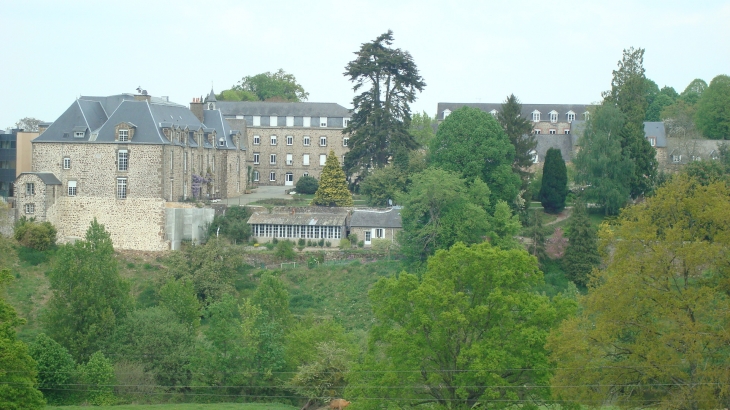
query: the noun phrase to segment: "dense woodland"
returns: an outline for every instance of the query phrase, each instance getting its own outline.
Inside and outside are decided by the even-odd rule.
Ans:
[[[507,96],[498,118],[471,107],[454,111],[438,127],[426,113],[411,115],[409,105],[426,85],[409,53],[394,47],[390,31],[363,45],[346,68],[355,90],[355,116],[346,131],[354,135],[342,168],[333,154],[320,181],[299,181],[322,206],[351,206],[353,191],[377,207],[393,202],[402,206],[403,227],[397,248],[375,243],[372,250],[363,250],[357,237],[345,239],[340,249],[311,250],[319,244],[278,241],[261,246],[250,238],[247,208],[233,207],[212,222],[208,243],[154,256],[115,252],[108,233],[94,220],[82,241],[57,246],[53,225],[22,219],[16,224],[14,238],[0,238],[0,408],[39,408],[50,403],[280,402],[315,409],[340,396],[351,400],[352,409],[407,408],[561,408],[602,407],[699,409],[730,407],[730,252],[730,155],[724,145],[718,160],[694,162],[673,176],[658,173],[653,149],[643,135],[642,121],[664,119],[671,133],[685,132],[720,139],[730,138],[728,126],[728,76],[693,81],[681,94],[668,86],[661,89],[644,75],[643,49],[625,49],[608,90],[590,118],[577,157],[567,166],[557,150],[549,150],[543,170],[533,174],[527,166],[536,143],[515,95]],[[269,100],[268,83],[296,81],[282,70],[246,78],[220,97]],[[282,88],[281,100],[306,100],[302,86]]]

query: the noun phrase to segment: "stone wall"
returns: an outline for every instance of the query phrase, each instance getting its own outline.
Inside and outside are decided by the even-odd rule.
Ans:
[[[53,206],[56,201],[59,191],[61,187],[57,185],[46,185],[36,174],[23,174],[15,181],[16,203],[15,217],[17,219],[23,216],[29,217],[35,217],[39,222],[48,220],[52,222],[53,212]],[[26,185],[29,183],[34,184],[34,193],[30,195],[27,194]],[[31,213],[25,205],[32,205]]]
[[[357,235],[358,242],[361,241],[365,242],[366,234],[365,236],[366,231],[370,232],[372,240],[377,239],[384,239],[396,242],[397,231],[398,232],[403,229],[397,228],[379,228],[383,230],[384,237],[380,238],[376,238],[376,233],[375,228],[355,227],[350,227],[350,234],[353,234]],[[368,244],[365,244],[365,247],[371,247],[372,243]]]
[[[9,237],[13,235],[13,230],[15,219],[15,210],[0,196],[0,235],[3,236]]]

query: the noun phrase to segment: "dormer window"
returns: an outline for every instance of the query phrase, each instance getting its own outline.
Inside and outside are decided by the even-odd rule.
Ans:
[[[260,126],[260,121],[261,117],[259,116],[253,116],[252,120],[253,124],[253,126]]]
[[[584,120],[587,121],[590,119],[590,113],[587,111],[583,113]]]
[[[311,117],[303,117],[303,127],[311,127]]]
[[[218,144],[220,147],[224,147],[226,145],[225,143],[225,139],[222,137],[221,137]]]
[[[549,118],[551,123],[556,123],[558,120],[558,112],[553,110],[549,114]]]
[[[129,130],[127,129],[120,129],[118,132],[118,140],[121,142],[125,142],[129,141]]]
[[[539,129],[534,129],[534,132],[533,130],[534,135],[539,135],[541,134],[541,130]]]
[[[498,114],[498,113],[496,109],[492,109],[490,112],[491,115],[496,118]]]
[[[327,117],[320,117],[320,127],[326,127],[328,126],[328,122]]]
[[[445,120],[451,112],[451,110],[447,109],[443,111],[443,119]]]
[[[571,109],[566,115],[566,117],[567,121],[572,123],[575,119],[575,114]]]
[[[278,126],[278,117],[276,116],[270,116],[270,126],[274,127]]]
[[[208,110],[214,110],[215,108],[215,107],[214,103],[210,102],[208,104]]]
[[[78,131],[74,133],[74,137],[77,138],[84,138],[84,134],[86,133],[82,132],[80,132]]]
[[[343,126],[344,128],[348,127],[350,119],[351,118],[343,118]]]
[[[532,121],[535,122],[539,122],[540,120],[540,115],[541,115],[540,111],[535,110],[535,111],[532,112]]]

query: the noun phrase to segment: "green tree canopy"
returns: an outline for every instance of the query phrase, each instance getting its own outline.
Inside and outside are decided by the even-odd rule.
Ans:
[[[464,180],[459,178],[458,174],[440,169],[430,168],[413,176],[413,183],[408,192],[397,201],[404,206],[401,212],[403,230],[399,239],[403,252],[412,262],[424,261],[438,249],[447,249],[459,241],[469,244],[482,242],[490,230],[489,217],[485,209],[489,202],[489,189],[480,179],[475,180],[471,187],[467,187]]]
[[[369,293],[376,320],[370,335],[367,353],[363,362],[350,373],[348,395],[369,398],[362,401],[363,408],[374,409],[388,405],[397,407],[434,406],[455,409],[470,409],[480,405],[486,408],[507,408],[520,404],[524,406],[537,405],[549,398],[550,365],[544,344],[550,329],[573,311],[574,302],[560,297],[552,301],[547,297],[530,291],[543,280],[536,259],[523,250],[503,250],[484,243],[469,247],[460,243],[447,250],[440,250],[428,260],[428,267],[421,280],[417,276],[404,272],[397,276],[380,279]]]
[[[346,207],[354,205],[352,195],[348,190],[346,176],[333,150],[328,154],[325,165],[320,176],[319,186],[312,201],[312,205],[323,206],[329,206]]]
[[[38,371],[38,386],[49,403],[62,403],[69,394],[70,386],[73,382],[74,373],[76,364],[68,350],[52,339],[45,334],[41,332],[29,346],[29,353],[36,362]]]
[[[646,121],[661,121],[661,114],[664,109],[674,103],[674,100],[666,94],[660,94],[656,96],[653,102],[648,108],[646,114]]]
[[[408,174],[398,167],[390,166],[377,169],[370,174],[360,185],[360,193],[364,195],[368,198],[368,205],[384,207],[390,205],[389,201],[394,201],[407,190],[409,182]]]
[[[398,48],[392,48],[393,34],[390,30],[371,42],[362,44],[360,50],[355,53],[356,58],[347,64],[344,75],[355,84],[352,91],[361,93],[353,98],[354,113],[348,127],[343,131],[352,135],[349,141],[350,150],[345,156],[344,167],[348,175],[356,173],[365,177],[369,168],[378,168],[387,165],[390,157],[396,157],[403,151],[407,151],[417,148],[418,142],[409,131],[411,122],[410,105],[416,98],[416,92],[422,91],[426,86],[409,52]]]
[[[540,201],[546,212],[555,214],[561,212],[565,207],[565,203],[568,192],[567,183],[567,169],[560,150],[555,148],[549,148],[546,154],[543,170],[542,184],[539,196]]]
[[[495,205],[499,199],[512,203],[518,194],[521,184],[519,176],[513,172],[512,166],[515,155],[515,148],[501,127],[491,115],[477,108],[463,107],[454,111],[441,123],[429,150],[429,165],[455,172],[468,181],[472,181],[477,178],[485,182],[491,190],[490,202]]]
[[[687,103],[691,105],[696,105],[699,101],[703,93],[708,88],[708,84],[704,80],[700,79],[694,79],[685,89],[680,95],[680,99]]]
[[[21,341],[17,339],[16,328],[24,324],[25,320],[18,317],[16,311],[3,297],[8,283],[13,279],[8,269],[1,269],[0,274],[0,407],[4,409],[16,410],[33,409],[43,409],[45,402],[42,394],[38,389],[36,362],[29,354],[27,345]]]
[[[515,148],[515,153],[514,160],[512,164],[513,172],[521,176],[524,188],[529,180],[530,173],[526,170],[533,164],[533,152],[537,145],[537,141],[535,137],[532,133],[532,123],[526,118],[522,116],[522,106],[518,98],[514,94],[510,94],[504,101],[498,114],[498,120],[508,138]]]
[[[60,247],[55,264],[49,275],[52,294],[47,306],[47,311],[43,321],[47,334],[67,349],[78,362],[86,362],[92,353],[103,349],[118,323],[127,313],[131,306],[128,283],[119,276],[117,264],[110,235],[94,218],[86,233],[85,239]]]
[[[573,211],[567,226],[567,234],[569,241],[562,261],[568,279],[581,286],[587,286],[589,277],[592,270],[600,264],[600,257],[597,242],[597,234],[590,221],[585,204],[581,201],[577,201],[573,207]]]
[[[632,177],[634,164],[621,150],[621,143],[620,132],[623,127],[625,117],[616,107],[610,105],[599,107],[586,124],[586,128],[583,136],[579,142],[580,148],[574,161],[576,172],[576,183],[583,186],[583,195],[589,203],[594,203],[602,207],[607,215],[617,214],[620,208],[627,202],[630,192],[630,181]]]
[[[430,116],[425,112],[413,114],[410,125],[409,131],[420,147],[426,148],[429,146],[430,142],[435,136],[436,120]]]
[[[709,86],[702,94],[697,105],[697,111],[695,119],[697,128],[701,131],[704,136],[711,139],[730,139],[730,76],[726,75],[717,75],[711,82]]]
[[[282,68],[275,72],[267,72],[251,76],[246,76],[236,85],[229,90],[224,90],[220,95],[216,96],[217,99],[235,101],[276,101],[295,102],[306,101],[309,95],[297,81],[294,75],[286,73]]]
[[[730,400],[730,374],[727,369],[730,317],[730,284],[726,250],[730,244],[730,191],[725,183],[715,183],[704,186],[685,176],[680,176],[663,185],[644,203],[626,208],[615,225],[601,230],[601,245],[608,259],[607,265],[591,283],[588,294],[580,300],[582,308],[578,316],[567,320],[550,337],[548,345],[558,368],[552,382],[554,394],[560,398],[594,407],[607,403],[631,408],[648,407],[681,409],[724,408]]]
[[[660,94],[665,95],[669,97],[674,101],[678,99],[679,95],[676,90],[673,87],[665,86],[661,88],[660,93]]]

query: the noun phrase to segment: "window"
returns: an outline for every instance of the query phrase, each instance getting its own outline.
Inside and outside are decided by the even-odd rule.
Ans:
[[[272,182],[276,181],[276,173],[272,171],[271,173],[270,171],[270,177],[269,181]]]
[[[26,195],[28,196],[35,195],[35,192],[34,183],[26,183]]]
[[[555,129],[549,129],[549,134],[551,135],[555,135],[557,134],[557,130]]]
[[[675,163],[680,163],[682,160],[682,156],[680,155],[672,155],[672,161]]]
[[[310,146],[310,137],[308,136],[304,136],[303,139],[303,145],[306,146]]]
[[[305,171],[303,174],[303,176],[309,176],[309,173]]]
[[[343,126],[344,128],[348,127],[350,119],[348,118],[343,118]]]
[[[272,146],[277,145],[277,137],[273,135],[270,137],[271,143]]]
[[[118,153],[118,171],[128,171],[129,155],[127,150],[119,150]]]
[[[443,111],[443,119],[445,120],[451,112],[451,110],[447,109]]]
[[[496,109],[492,109],[490,112],[491,115],[496,118],[498,114],[498,113]]]
[[[122,142],[125,142],[129,140],[129,131],[126,129],[120,129],[118,132],[118,140]]]
[[[68,196],[76,196],[77,192],[77,182],[75,181],[68,181],[67,192],[68,190]]]
[[[536,129],[533,131],[534,135],[538,135],[541,134],[541,130],[540,129]]]
[[[30,203],[31,204],[25,204],[25,213],[28,214],[33,214],[35,209],[34,204]]]
[[[588,121],[590,118],[590,113],[587,111],[583,113],[584,119],[586,121]]]
[[[289,172],[285,174],[285,182],[293,182],[293,173]]]
[[[260,126],[260,116],[253,116],[252,120],[253,124],[253,126]]]
[[[310,162],[310,158],[309,154],[303,154],[303,165],[308,166]]]
[[[287,116],[286,119],[286,125],[287,127],[291,127],[294,126],[294,117],[292,116]]]
[[[259,164],[260,162],[260,155],[259,153],[255,153],[254,152],[253,157],[254,164]]]
[[[189,153],[185,152],[183,158],[184,162],[183,166],[185,173],[187,170],[187,166],[188,154]]]
[[[117,178],[117,199],[126,199],[127,197],[127,178]]]
[[[70,162],[71,164],[70,158],[66,157],[67,158],[63,158],[63,169],[70,169]]]
[[[77,131],[74,133],[74,137],[77,138],[84,138],[85,133],[83,132]]]
[[[539,122],[540,120],[540,112],[536,110],[532,112],[532,121],[535,122]]]
[[[260,145],[260,136],[256,135],[253,138],[253,144],[256,145]]]
[[[303,117],[303,127],[311,127],[311,117]]]
[[[569,122],[573,122],[575,119],[575,113],[573,111],[569,111],[566,115],[567,121]]]
[[[327,155],[325,154],[320,154],[320,165],[324,166],[326,163]]]
[[[327,137],[323,136],[321,136],[319,145],[325,147],[323,146],[327,146]]]
[[[564,132],[565,135],[569,135],[570,134],[570,130],[569,129],[565,129]]]
[[[270,154],[270,163],[271,165],[275,165],[276,163],[276,154]]]
[[[550,122],[552,123],[556,123],[558,119],[558,113],[555,111],[551,111],[549,114]]]
[[[343,146],[347,147],[348,146],[349,138],[345,137],[344,139],[343,137]]]
[[[223,146],[227,145],[225,144],[225,140],[222,136],[219,140],[219,146],[223,147]]]
[[[365,234],[365,243],[369,244],[371,241],[371,235],[372,235],[371,231],[366,231]]]
[[[286,137],[287,145],[289,146],[293,145],[293,143],[294,137],[292,136],[288,136]]]
[[[270,116],[270,126],[274,127],[278,126],[278,117],[276,116]]]
[[[327,122],[327,117],[320,117],[320,127],[327,127],[328,121]]]
[[[293,154],[286,154],[286,165],[287,165],[291,166],[293,163]]]
[[[376,228],[375,231],[375,237],[378,238],[384,238],[384,229],[380,228]]]
[[[253,174],[253,178],[254,182],[258,182],[259,181],[259,177],[260,177],[259,171],[254,171]]]

